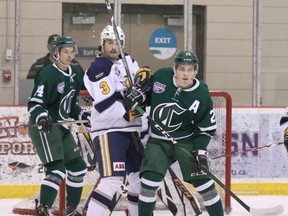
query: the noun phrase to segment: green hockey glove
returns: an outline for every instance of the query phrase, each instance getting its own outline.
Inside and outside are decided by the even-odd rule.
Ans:
[[[52,129],[54,121],[50,117],[46,116],[42,116],[37,119],[37,124],[36,122],[38,130],[45,133],[50,133]]]
[[[208,166],[208,154],[207,150],[201,149],[197,150],[194,150],[190,153],[192,153],[192,159],[193,163],[195,163],[201,166],[209,167]]]
[[[87,123],[83,123],[83,126],[89,129],[91,128],[90,117],[91,119],[91,113],[90,111],[86,111],[84,110],[80,112],[79,116],[79,120],[85,120],[89,121]]]

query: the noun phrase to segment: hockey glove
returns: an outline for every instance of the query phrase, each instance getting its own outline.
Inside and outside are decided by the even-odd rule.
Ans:
[[[192,153],[192,159],[193,163],[196,163],[201,166],[198,168],[200,169],[202,165],[203,166],[208,167],[208,153],[207,151],[203,149],[198,149],[200,150],[194,150],[190,153]]]
[[[148,66],[144,66],[146,67],[141,68],[140,67],[136,73],[134,80],[135,86],[136,86],[141,89],[141,91],[145,93],[146,92],[150,90],[152,86],[153,82],[152,76],[152,72]]]
[[[128,121],[130,121],[141,115],[136,109],[136,106],[138,106],[142,107],[142,109],[144,108],[145,94],[140,90],[142,89],[135,87],[137,86],[133,86],[128,89],[127,93],[124,97],[122,101],[123,104],[126,110],[126,112],[124,116],[123,117]]]
[[[286,149],[288,153],[288,127],[287,127],[284,132],[284,144],[286,148]]]
[[[129,87],[127,93],[124,97],[122,101],[122,102],[124,106],[127,111],[134,111],[136,107],[136,106],[141,105],[144,103],[145,99],[146,98],[144,93],[140,90],[142,89],[135,87],[137,86],[131,86],[133,87]]]
[[[91,128],[90,117],[91,119],[91,113],[90,111],[86,111],[82,110],[79,115],[79,120],[86,121],[87,121],[87,123],[83,123],[83,126],[89,129]]]
[[[36,124],[37,124],[37,127],[39,131],[47,133],[50,133],[52,129],[54,121],[50,117],[46,116],[43,116],[39,117]]]

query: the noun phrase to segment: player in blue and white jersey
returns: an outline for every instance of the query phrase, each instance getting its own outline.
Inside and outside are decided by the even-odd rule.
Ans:
[[[94,100],[91,115],[91,133],[96,153],[97,162],[99,166],[100,182],[92,193],[87,212],[87,216],[95,215],[100,216],[105,215],[111,211],[113,197],[120,189],[127,174],[130,186],[128,193],[128,209],[131,216],[138,216],[138,197],[140,190],[140,184],[139,173],[141,162],[140,146],[134,143],[138,134],[141,130],[142,124],[140,116],[137,113],[129,111],[132,107],[127,107],[127,103],[122,103],[131,93],[142,106],[145,102],[145,91],[148,91],[152,83],[151,76],[151,70],[148,68],[139,68],[138,63],[128,54],[124,54],[133,83],[129,83],[127,74],[120,53],[120,46],[124,47],[125,39],[124,33],[118,25],[117,29],[121,43],[121,45],[117,44],[116,38],[112,25],[107,25],[100,34],[100,43],[102,50],[102,54],[93,61],[84,76],[84,83],[86,88]]]

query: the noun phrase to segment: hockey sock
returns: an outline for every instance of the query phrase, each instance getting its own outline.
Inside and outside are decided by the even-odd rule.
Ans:
[[[46,176],[41,185],[40,194],[40,203],[41,203],[48,206],[48,208],[52,208],[52,206],[55,200],[60,187],[61,181],[64,179],[65,175],[65,168],[62,162],[60,161],[56,161],[49,164],[45,165],[46,169]]]
[[[209,215],[218,216],[223,216],[224,214],[223,208],[222,204],[221,199],[215,187],[214,181],[209,179],[202,179],[204,180],[199,180],[193,181],[193,187],[194,185],[196,191],[202,196],[203,200],[203,202]]]
[[[117,176],[119,177],[106,177],[101,179],[98,185],[93,191],[90,197],[90,201],[89,202],[87,212],[87,216],[102,215],[108,215],[111,213],[110,208],[112,207],[114,194],[117,192],[123,183],[123,177]]]
[[[76,159],[69,161],[65,164],[67,171],[66,187],[67,193],[67,199],[68,203],[71,203],[77,206],[79,204],[82,192],[84,179],[87,169],[85,163],[81,157],[76,158]]]
[[[224,215],[223,210],[223,208],[221,200],[219,199],[217,202],[212,205],[208,206],[209,205],[205,206],[207,211],[210,214],[208,215],[222,216]]]
[[[130,184],[127,197],[128,201],[128,205],[129,215],[134,216],[138,216],[138,199],[140,191],[140,183],[139,172],[133,172],[128,175],[128,180]]]
[[[151,172],[144,172],[141,179],[141,189],[139,197],[138,206],[139,216],[151,216],[153,215],[153,211],[155,207],[156,201],[156,194],[157,190],[161,184],[162,182],[163,176],[157,173]]]

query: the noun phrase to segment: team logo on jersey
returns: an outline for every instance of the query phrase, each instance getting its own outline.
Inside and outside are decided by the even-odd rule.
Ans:
[[[57,87],[57,91],[62,94],[64,92],[65,84],[66,83],[62,82],[58,84]]]
[[[73,89],[65,95],[60,102],[59,107],[59,112],[58,110],[59,116],[63,119],[67,119],[67,118],[69,115],[71,111],[71,102],[75,94],[75,89]]]
[[[115,74],[116,76],[120,76],[120,71],[117,66],[113,69],[115,70]]]
[[[114,162],[113,165],[113,170],[116,171],[125,171],[125,163],[123,162]]]
[[[165,127],[167,132],[173,132],[180,128],[183,123],[184,122],[180,121],[176,122],[175,120],[173,122],[173,116],[178,116],[182,115],[186,110],[175,103],[162,103],[164,104],[160,104],[156,107],[155,108],[152,115],[153,119],[161,126],[163,126]],[[175,119],[179,119],[179,116],[178,118],[176,117]]]
[[[74,83],[72,82],[74,82],[74,78],[76,75],[77,74],[73,74],[70,78],[70,82]]]
[[[153,91],[156,93],[163,93],[165,91],[166,85],[158,82],[155,82],[153,86]]]

